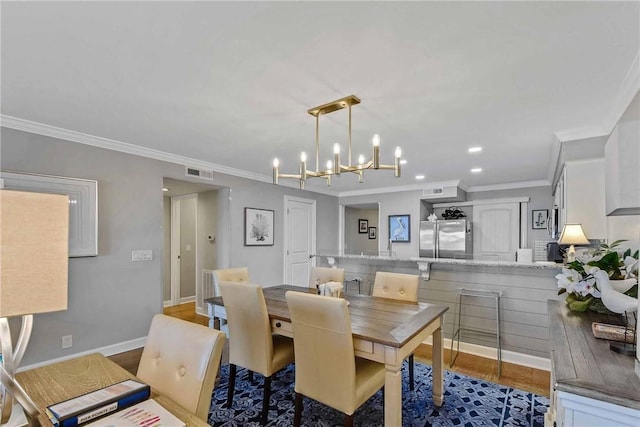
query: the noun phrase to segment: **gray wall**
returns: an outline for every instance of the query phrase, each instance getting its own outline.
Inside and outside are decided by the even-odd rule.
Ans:
[[[368,233],[359,233],[359,219],[367,219],[369,227],[375,227],[378,232],[378,209],[362,209],[345,207],[345,241],[345,253],[354,254],[360,254],[366,252],[373,252],[378,250],[378,239],[369,239]]]
[[[69,302],[67,311],[35,316],[33,335],[22,363],[26,365],[125,342],[146,336],[152,316],[162,310],[163,294],[163,177],[185,180],[183,165],[159,161],[10,129],[2,128],[1,169],[9,171],[36,173],[98,180],[99,256],[69,259]],[[283,198],[285,194],[317,200],[317,248],[337,248],[338,203],[337,198],[216,173],[212,184],[227,188],[218,207],[224,227],[217,227],[221,240],[219,261],[233,266],[247,265],[254,278],[267,285],[280,284],[283,279]],[[243,247],[243,228],[244,208],[248,206],[275,210],[275,244],[271,247]],[[153,249],[153,261],[131,262],[132,249]],[[73,348],[61,350],[61,336],[73,334]]]
[[[163,301],[171,301],[171,199],[168,197],[163,197],[163,239],[162,270],[163,292]]]
[[[340,204],[345,206],[362,204],[379,203],[379,222],[380,226],[378,230],[378,248],[383,251],[387,249],[389,235],[388,228],[388,215],[410,214],[410,242],[393,243],[392,249],[398,257],[414,257],[418,256],[418,235],[420,215],[420,201],[421,191],[402,191],[398,192],[367,195],[343,197],[340,198]]]
[[[197,197],[188,197],[180,200],[180,297],[181,299],[195,296],[196,264],[196,231],[198,202]]]
[[[198,194],[198,253],[201,254],[202,266],[203,269],[216,269],[218,265],[218,259],[217,250],[219,246],[218,235],[218,199],[220,192],[217,190],[199,193]],[[216,242],[210,242],[207,238],[209,234],[216,238]]]
[[[411,241],[407,243],[393,243],[392,248],[398,257],[418,257],[418,251],[419,221],[427,219],[425,205],[421,203],[422,191],[406,191],[358,196],[340,197],[340,205],[353,205],[371,203],[380,203],[380,227],[378,231],[378,241],[380,250],[386,250],[388,235],[388,215],[405,214],[411,214]],[[535,240],[551,240],[546,230],[532,230],[531,225],[531,210],[536,209],[552,209],[552,199],[551,186],[542,186],[502,190],[471,192],[467,193],[467,201],[520,197],[530,197],[527,214],[527,240],[525,248],[533,248]],[[472,209],[468,206],[461,208],[467,212],[470,218]],[[441,214],[444,208],[437,208],[436,214]],[[456,206],[457,202],[452,202],[450,206]]]

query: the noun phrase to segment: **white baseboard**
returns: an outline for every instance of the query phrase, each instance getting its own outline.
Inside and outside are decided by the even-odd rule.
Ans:
[[[147,336],[116,344],[83,352],[71,354],[60,358],[52,359],[44,362],[18,367],[17,372],[20,372],[58,362],[97,352],[101,353],[106,356],[110,356],[116,354],[144,347]],[[515,352],[506,350],[502,350],[502,361],[543,370],[550,371],[550,359]],[[495,348],[460,342],[460,351],[462,352],[496,360],[497,358],[497,353]],[[443,344],[444,348],[449,349],[451,344],[451,340],[447,338],[443,338]],[[430,337],[422,343],[432,346],[432,338]]]
[[[502,349],[502,361],[515,364],[534,368],[551,372],[550,371],[550,359],[511,351]],[[486,358],[497,360],[497,351],[495,347],[489,347],[462,342],[460,342],[460,352],[467,353]],[[451,349],[451,339],[443,338],[443,345],[445,349]],[[432,337],[430,337],[422,343],[432,345]]]
[[[186,303],[195,302],[195,296],[192,296],[188,297],[184,297],[179,300],[178,304],[182,304]],[[172,301],[170,300],[165,300],[167,301],[163,301],[163,307],[166,307],[173,306]]]
[[[38,363],[19,367],[16,371],[20,372],[54,363],[63,361],[94,353],[101,353],[105,356],[109,356],[144,347],[147,337],[143,337],[123,342],[91,350],[72,354]]]

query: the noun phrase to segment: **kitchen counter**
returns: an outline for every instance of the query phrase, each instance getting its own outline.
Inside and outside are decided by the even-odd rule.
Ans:
[[[562,264],[550,262],[541,262],[523,263],[511,261],[468,259],[435,258],[413,257],[404,258],[392,256],[368,255],[346,254],[317,254],[313,256],[326,258],[328,264],[332,266],[335,265],[335,259],[365,260],[370,261],[405,262],[416,262],[424,280],[429,280],[431,268],[431,264],[489,267],[509,267],[530,269],[551,270],[558,270],[562,268]]]
[[[506,261],[384,256],[376,255],[353,255],[323,252],[315,255],[317,266],[333,266],[345,269],[345,293],[359,292],[370,294],[376,273],[380,271],[420,275],[421,279],[417,297],[421,301],[451,307],[445,318],[444,335],[451,338],[453,327],[453,318],[458,316],[456,305],[458,289],[462,288],[501,292],[500,307],[501,337],[504,361],[510,361],[543,369],[550,369],[549,354],[549,322],[547,314],[547,301],[551,299],[564,300],[564,296],[559,296],[556,276],[563,265],[546,263],[519,263]],[[461,315],[463,326],[490,332],[495,330],[495,307],[490,299],[465,298]],[[464,334],[461,350],[492,358],[496,358],[495,339],[472,334]]]

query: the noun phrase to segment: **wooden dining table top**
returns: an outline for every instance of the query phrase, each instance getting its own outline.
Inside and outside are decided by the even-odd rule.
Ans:
[[[409,302],[365,295],[349,295],[343,293],[341,297],[348,301],[353,337],[392,347],[401,347],[407,343],[425,327],[440,317],[447,311],[449,307],[421,302]],[[314,288],[286,285],[279,285],[271,287],[264,287],[263,290],[268,312],[270,318],[290,322],[290,316],[285,296],[286,291],[292,291],[316,293]],[[224,306],[222,297],[206,298],[205,303]]]

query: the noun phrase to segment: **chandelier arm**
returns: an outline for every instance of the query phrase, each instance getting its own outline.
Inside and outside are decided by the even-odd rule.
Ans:
[[[355,165],[352,164],[352,106],[360,103],[360,99],[353,95],[307,110],[307,112],[316,118],[315,146],[316,162],[315,171],[307,170],[306,155],[301,155],[301,160],[299,166],[298,174],[281,174],[279,170],[279,164],[276,157],[273,166],[273,184],[278,184],[279,178],[288,179],[295,179],[299,180],[301,189],[303,189],[307,178],[319,177],[327,179],[327,185],[331,185],[333,175],[340,175],[341,172],[349,172],[357,174],[359,178],[359,182],[363,182],[364,171],[368,169],[377,169],[394,170],[395,177],[399,177],[401,172],[400,163],[400,149],[396,148],[395,160],[394,165],[380,165],[380,156],[379,139],[378,135],[374,135],[373,148],[373,156],[368,162]],[[320,170],[319,116],[337,111],[344,108],[348,108],[348,163],[344,165],[340,163],[340,156],[339,147],[334,149],[334,161],[332,166],[328,165],[328,169],[324,170]]]
[[[351,104],[349,104],[348,109],[348,165],[351,165],[352,159],[352,108]]]
[[[319,115],[317,115],[316,118],[316,125],[315,140],[316,138],[315,145],[316,165],[316,172],[320,171],[319,170]]]

